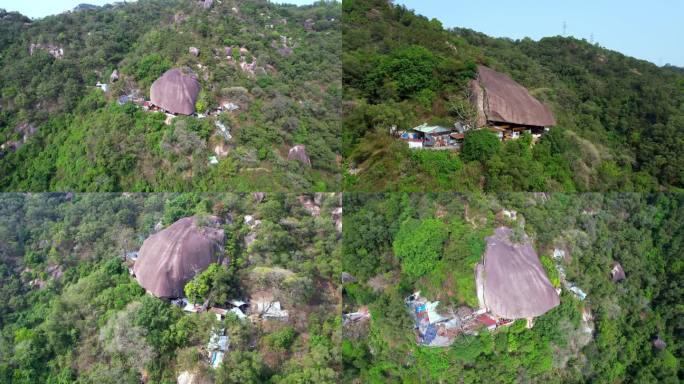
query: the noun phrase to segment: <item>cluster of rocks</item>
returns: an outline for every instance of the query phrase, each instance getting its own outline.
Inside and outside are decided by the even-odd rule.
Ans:
[[[63,275],[63,271],[60,265],[51,265],[46,268],[45,272],[47,276],[55,280],[57,280]],[[40,289],[44,289],[48,282],[39,277],[37,277],[30,281],[28,286],[33,287]],[[29,273],[34,272],[29,268],[25,268],[23,273]]]
[[[302,195],[298,197],[298,199],[303,208],[312,216],[316,217],[320,216],[322,200],[323,200],[323,194],[318,193],[313,196],[309,195]]]
[[[256,58],[252,58],[252,62],[247,62],[245,58],[241,56],[239,66],[241,70],[251,76],[255,76],[257,73],[258,68],[257,67],[257,62]],[[262,67],[260,72],[264,71]],[[261,73],[259,74],[263,74],[265,73]]]
[[[15,126],[14,132],[19,134],[21,137],[17,140],[10,140],[0,145],[0,158],[4,157],[4,153],[11,151],[15,151],[22,147],[38,130],[36,126],[32,124],[28,123],[23,123]]]
[[[342,208],[341,206],[336,208],[332,211],[332,218],[335,225],[336,230],[340,233],[342,232]]]
[[[226,59],[230,61],[234,61],[235,60],[234,55],[235,57],[236,53],[239,58],[239,60],[245,60],[246,56],[250,53],[249,50],[245,47],[240,47],[238,46],[234,47],[230,46],[226,46],[225,48],[224,46],[224,53],[226,57]]]
[[[230,46],[225,46],[222,53],[220,49],[213,49],[214,54],[217,59],[222,55],[231,63],[236,64],[244,72],[251,76],[258,75],[265,75],[266,73],[264,68],[257,65],[257,61],[256,57],[252,57],[250,62],[247,57],[250,55],[250,51],[246,47],[238,46],[234,47]],[[239,56],[236,63],[235,56]]]
[[[270,46],[275,49],[282,56],[291,56],[294,52],[293,48],[292,39],[286,36],[282,35],[280,37],[280,42],[273,40]]]
[[[325,196],[330,194],[322,193],[316,193],[312,195],[302,195],[298,197],[298,199],[303,208],[313,217],[320,217],[323,200]],[[331,213],[331,218],[337,231],[341,233],[342,229],[342,204],[341,199],[338,202],[339,206],[334,208]]]
[[[50,44],[31,43],[29,47],[29,52],[32,57],[37,51],[45,51],[57,59],[62,59],[64,56],[64,49],[56,45]]]
[[[244,218],[244,223],[250,228],[250,232],[244,237],[245,246],[248,247],[256,240],[257,236],[257,230],[261,223],[261,220],[256,219],[253,215],[246,215]]]

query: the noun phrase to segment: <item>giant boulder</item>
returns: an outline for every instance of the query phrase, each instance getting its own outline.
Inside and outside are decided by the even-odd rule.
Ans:
[[[154,296],[162,298],[173,298],[182,297],[185,284],[195,276],[203,271],[212,263],[221,263],[225,236],[224,231],[220,227],[220,220],[215,216],[208,217],[190,217],[182,218],[163,230],[152,235],[145,240],[139,252],[139,256],[134,266],[134,273],[141,286]]]
[[[190,115],[195,114],[195,106],[200,90],[200,85],[195,74],[189,68],[175,68],[166,72],[152,84],[150,91],[151,102],[155,105],[171,113],[177,114]]]
[[[478,296],[484,299],[484,303],[488,310],[498,316],[509,319],[530,318],[539,316],[560,304],[559,296],[549,280],[531,243],[530,239],[526,237],[517,241],[511,239],[513,231],[505,226],[496,229],[494,235],[486,238],[486,247],[482,277],[478,283]]]

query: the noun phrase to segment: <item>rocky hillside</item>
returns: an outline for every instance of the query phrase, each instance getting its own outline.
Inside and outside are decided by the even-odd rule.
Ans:
[[[330,2],[302,7],[275,5],[262,0],[197,1],[193,0],[144,0],[95,8],[87,7],[33,21],[15,13],[0,12],[0,107],[0,188],[7,190],[267,190],[333,190],[338,183],[338,125],[340,91],[339,36],[340,3]],[[198,116],[168,118],[162,113],[151,113],[142,108],[143,102],[150,99],[150,84],[172,67],[191,71],[200,83],[200,92],[193,101]],[[299,145],[304,155],[288,156],[291,148]]]

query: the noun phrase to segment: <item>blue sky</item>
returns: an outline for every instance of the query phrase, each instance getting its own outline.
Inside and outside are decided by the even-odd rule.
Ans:
[[[17,11],[32,18],[38,18],[50,15],[61,13],[67,10],[71,10],[79,4],[84,3],[98,5],[103,5],[108,3],[112,3],[120,0],[0,0],[0,7],[10,11]],[[273,2],[281,3],[298,4],[298,5],[311,4],[315,0],[278,0]]]
[[[515,39],[527,37],[537,40],[543,37],[563,34],[563,23],[567,23],[567,35],[590,40],[591,36],[603,47],[660,65],[668,63],[684,67],[684,0],[571,0],[489,0],[485,1],[467,0],[396,0],[395,4],[402,4],[422,15],[440,20],[445,27],[466,27],[496,37],[509,37]]]

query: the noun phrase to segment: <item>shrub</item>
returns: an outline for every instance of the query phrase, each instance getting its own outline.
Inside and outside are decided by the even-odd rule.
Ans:
[[[393,244],[395,254],[402,262],[402,271],[413,278],[418,278],[422,276],[432,269],[435,262],[441,258],[443,242],[447,239],[448,232],[445,224],[438,220],[434,219],[428,219],[421,221],[411,219],[404,222],[401,227],[398,233]]]
[[[495,154],[498,153],[501,147],[501,143],[498,137],[490,131],[483,129],[468,132],[465,136],[465,138],[461,155],[464,161],[478,161],[483,163]]]

